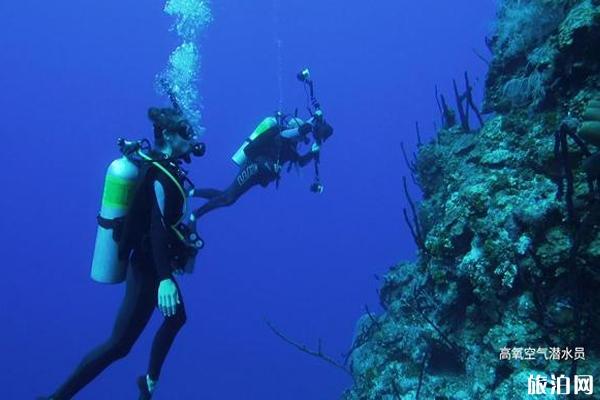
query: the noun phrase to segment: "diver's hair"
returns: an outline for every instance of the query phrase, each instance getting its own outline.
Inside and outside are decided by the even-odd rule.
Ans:
[[[169,132],[176,133],[186,130],[189,126],[189,124],[179,111],[173,108],[164,108],[150,107],[148,110],[148,118],[152,121],[154,128],[154,135],[155,143],[159,146],[164,145],[164,135],[163,133],[165,130]]]

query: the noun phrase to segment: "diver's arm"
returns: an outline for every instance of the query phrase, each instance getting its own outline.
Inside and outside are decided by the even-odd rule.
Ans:
[[[320,150],[320,146],[316,143],[313,143],[311,150],[307,153],[303,155],[299,155],[298,162],[298,164],[302,167],[303,167],[312,161],[313,159],[317,158]]]
[[[302,122],[299,118],[300,127],[283,130],[280,134],[282,137],[290,139],[298,139],[309,133],[313,128],[312,118],[308,122]]]
[[[300,156],[298,160],[298,165],[299,163],[300,167],[303,167],[309,163],[310,163],[310,161],[314,159],[314,154],[311,152],[306,153],[308,154],[302,155]]]
[[[292,128],[281,131],[280,135],[285,138],[292,139],[292,138],[296,138],[300,136],[300,130],[305,123],[299,118],[295,117],[293,119],[295,120],[298,126],[299,127],[293,128]]]
[[[281,132],[280,135],[285,138],[291,139],[294,138],[299,137],[300,133],[299,132],[299,128],[291,128],[293,129],[288,129]]]
[[[159,281],[157,297],[157,306],[166,317],[175,315],[178,303],[180,304],[179,292],[175,283],[171,278],[170,258],[168,252],[167,232],[164,220],[165,198],[165,194],[164,187],[160,181],[156,180],[153,185],[154,189],[154,196],[151,215],[150,237],[155,267]]]
[[[207,188],[203,189],[193,188],[188,192],[188,196],[191,197],[203,198],[209,200],[222,194],[223,192],[222,190]]]
[[[168,252],[168,243],[167,228],[165,224],[163,215],[165,207],[165,194],[164,187],[160,181],[155,180],[153,185],[154,193],[153,203],[151,209],[150,238],[155,268],[160,281],[170,278],[171,273],[170,262],[170,258]]]

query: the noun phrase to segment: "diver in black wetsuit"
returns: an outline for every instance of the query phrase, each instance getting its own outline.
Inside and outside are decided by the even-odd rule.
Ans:
[[[177,334],[186,321],[185,308],[179,287],[172,272],[180,273],[189,248],[188,244],[179,239],[175,227],[183,218],[185,211],[186,194],[189,189],[184,189],[185,172],[178,167],[180,157],[189,161],[189,153],[199,145],[197,138],[190,126],[176,110],[151,108],[148,113],[155,127],[155,150],[144,154],[156,162],[146,162],[140,169],[143,173],[136,190],[131,208],[122,227],[119,252],[130,258],[125,296],[119,310],[111,335],[108,340],[87,354],[72,374],[51,396],[39,398],[54,400],[70,399],[115,361],[126,356],[142,332],[157,305],[165,317],[154,338],[147,374],[138,378],[137,382],[140,392],[140,399],[150,399],[160,374],[162,365]]]
[[[266,188],[271,182],[279,182],[281,170],[286,163],[290,163],[288,170],[295,164],[304,167],[313,160],[318,161],[321,144],[333,134],[333,128],[324,119],[320,112],[306,122],[298,118],[292,118],[286,122],[277,117],[279,121],[257,137],[249,142],[243,150],[245,157],[238,174],[228,188],[222,191],[215,189],[195,189],[189,192],[190,196],[208,199],[206,203],[191,214],[192,226],[196,226],[197,220],[210,211],[218,208],[232,205],[245,193],[256,184]],[[313,133],[314,140],[310,151],[302,156],[297,149],[300,142],[310,143],[309,133]],[[323,190],[313,185],[312,191],[318,191]]]

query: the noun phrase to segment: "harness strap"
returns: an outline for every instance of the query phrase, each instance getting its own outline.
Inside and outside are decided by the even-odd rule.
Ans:
[[[121,237],[123,229],[123,224],[126,217],[119,217],[111,219],[104,218],[99,213],[97,216],[97,221],[99,226],[105,229],[113,231],[112,236],[115,242],[120,242]]]
[[[185,191],[182,186],[176,178],[163,166],[158,162],[141,152],[139,152],[140,156],[149,161],[158,168],[170,178],[175,185],[179,191],[182,197],[183,201],[183,208],[182,215],[180,218],[173,226],[177,225],[182,222],[183,219],[187,210],[187,206],[186,201],[187,197]]]
[[[141,152],[139,152],[140,156],[146,160],[150,162],[156,167],[162,171],[174,183],[181,195],[183,200],[183,208],[181,216],[174,224],[170,225],[170,227],[176,235],[181,241],[186,242],[187,240],[184,234],[182,234],[179,228],[184,218],[187,211],[187,197],[185,191],[182,186],[176,178],[163,166],[158,162],[152,159],[152,158]]]

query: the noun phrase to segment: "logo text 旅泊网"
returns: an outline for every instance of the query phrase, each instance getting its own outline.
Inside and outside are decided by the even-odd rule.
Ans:
[[[580,394],[591,395],[593,394],[593,376],[589,375],[575,375],[571,383],[571,378],[562,374],[558,376],[551,374],[549,381],[546,376],[530,374],[528,381],[528,395],[543,395],[547,394],[554,395],[568,395],[572,393],[576,395]]]

